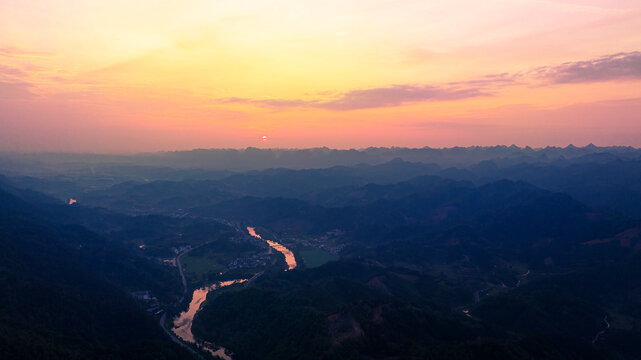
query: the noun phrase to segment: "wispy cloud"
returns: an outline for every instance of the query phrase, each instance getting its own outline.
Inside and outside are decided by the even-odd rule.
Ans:
[[[585,61],[569,62],[560,65],[537,68],[531,72],[535,77],[544,79],[556,84],[595,82],[628,79],[641,79],[641,52],[628,52],[604,56],[599,58]]]
[[[243,103],[276,108],[288,108],[292,107],[315,108],[338,111],[342,111],[399,106],[411,103],[434,101],[455,101],[484,96],[492,96],[500,89],[510,86],[529,84],[538,84],[542,81],[546,84],[565,84],[594,82],[631,79],[641,79],[641,52],[629,52],[610,55],[585,61],[569,62],[558,65],[541,67],[521,73],[509,73],[491,74],[468,80],[429,85],[423,84],[401,84],[368,89],[360,89],[348,91],[329,99],[312,100],[298,99],[257,99],[237,97],[226,98],[214,100],[219,103]]]
[[[349,110],[397,106],[415,102],[434,101],[449,101],[458,100],[481,96],[489,96],[491,94],[478,87],[461,88],[455,87],[448,87],[425,85],[392,85],[394,86],[360,90],[353,90],[345,93],[337,99],[316,104],[316,107],[332,110]]]
[[[26,72],[20,69],[9,66],[3,65],[0,64],[0,77],[24,77],[28,75]]]
[[[482,96],[489,96],[493,94],[480,87],[471,87],[419,85],[393,85],[388,87],[353,90],[340,94],[337,98],[328,100],[277,99],[255,99],[235,97],[217,99],[216,102],[223,103],[248,103],[260,106],[277,107],[299,107],[316,108],[341,111],[398,106],[410,103],[429,101],[452,101]]]
[[[519,82],[518,75],[507,73],[502,73],[498,74],[491,74],[485,75],[481,77],[469,80],[453,82],[446,83],[451,86],[500,86],[511,85],[515,84]]]
[[[45,52],[30,51],[15,47],[9,46],[7,47],[0,47],[0,56],[6,57],[17,58],[24,58],[45,57],[52,57],[56,56],[56,54]]]
[[[230,97],[228,98],[215,99],[215,102],[220,103],[243,103],[252,104],[260,106],[265,106],[278,108],[285,107],[312,107],[319,102],[294,99],[256,99],[237,97]]]

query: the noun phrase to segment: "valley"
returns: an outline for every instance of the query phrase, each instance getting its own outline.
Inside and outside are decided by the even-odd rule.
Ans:
[[[499,179],[475,174],[478,164],[457,171],[397,160],[383,164],[308,170],[275,169],[230,175],[217,180],[152,180],[139,183],[125,181],[99,189],[78,187],[70,196],[50,179],[3,178],[3,226],[5,257],[18,269],[32,262],[21,262],[25,255],[57,258],[76,275],[69,277],[47,269],[52,285],[88,291],[81,274],[97,278],[91,282],[124,294],[121,298],[135,314],[117,321],[148,328],[131,336],[132,344],[156,359],[159,350],[169,358],[254,360],[285,359],[386,359],[392,357],[438,359],[480,358],[633,359],[641,353],[636,340],[641,339],[639,230],[641,221],[631,213],[587,205],[566,193],[545,189],[520,180]],[[507,164],[490,172],[499,178],[515,165]],[[36,233],[56,241],[55,246],[34,237]],[[22,299],[23,292],[8,285],[7,291]],[[3,270],[15,278],[30,273]],[[104,332],[108,333],[108,319],[99,319]],[[153,340],[164,345],[154,348],[146,338],[153,335]],[[557,171],[574,171],[576,165],[568,164]],[[64,331],[50,324],[40,331]],[[49,187],[24,188],[24,184],[45,184]],[[89,304],[75,306],[92,315]],[[518,168],[542,167],[525,162]],[[601,165],[594,163],[595,172],[602,172]]]

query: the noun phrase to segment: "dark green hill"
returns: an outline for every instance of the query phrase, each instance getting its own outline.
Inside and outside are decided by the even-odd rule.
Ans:
[[[560,318],[548,327],[529,331],[520,324],[505,327],[502,323],[471,318],[459,311],[453,311],[449,303],[457,298],[456,290],[428,276],[398,268],[386,268],[353,262],[349,263],[332,263],[316,269],[290,273],[278,273],[267,275],[250,288],[222,293],[210,300],[197,316],[194,326],[196,331],[205,338],[222,344],[234,351],[235,359],[495,359],[596,359],[611,358],[611,354],[592,347],[586,336],[598,328],[601,312],[579,309],[574,312],[587,312],[590,327],[583,329],[585,334],[564,333],[562,337],[546,330],[565,319]],[[568,305],[581,304],[576,299],[570,299]],[[541,322],[549,320],[542,316]]]
[[[153,318],[149,317],[119,284],[129,274],[129,284],[144,282],[146,268],[142,259],[132,263],[135,258],[88,231],[76,226],[63,226],[47,223],[27,211],[34,206],[0,189],[0,357],[7,359],[189,359],[189,354],[169,340]]]

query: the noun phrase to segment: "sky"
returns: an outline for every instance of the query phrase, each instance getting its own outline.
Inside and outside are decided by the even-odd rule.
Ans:
[[[247,0],[112,0],[108,1],[54,0],[23,1],[0,0],[0,151],[39,151],[124,153],[202,148],[305,147],[359,148],[375,146],[439,147],[500,144],[538,147],[594,144],[641,146],[641,0],[278,0],[263,1]]]

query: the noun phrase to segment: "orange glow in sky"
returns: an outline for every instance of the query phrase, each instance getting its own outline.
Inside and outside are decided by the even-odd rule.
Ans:
[[[553,145],[617,144],[641,146],[641,4],[639,0],[445,0],[439,1],[390,0],[262,1],[70,0],[0,1],[0,151],[61,151],[126,152],[255,146],[276,147],[450,146],[510,144],[538,146]]]

